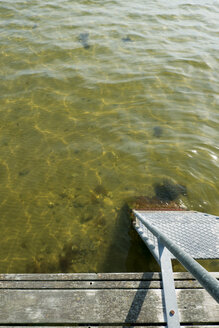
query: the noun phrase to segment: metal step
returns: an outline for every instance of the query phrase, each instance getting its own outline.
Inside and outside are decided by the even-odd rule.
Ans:
[[[195,259],[219,259],[219,217],[204,213],[192,211],[135,211],[148,221],[152,225],[161,231],[168,238]],[[158,247],[157,238],[139,221],[138,223],[141,230],[147,235],[148,243],[154,247],[156,253],[158,253]],[[171,253],[171,259],[175,258]]]

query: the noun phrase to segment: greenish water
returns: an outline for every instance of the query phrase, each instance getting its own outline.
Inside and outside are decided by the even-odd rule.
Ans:
[[[156,270],[155,265],[145,247],[141,244],[131,229],[125,206],[127,199],[141,195],[154,196],[154,183],[162,183],[163,179],[169,179],[187,187],[187,196],[180,195],[180,203],[188,208],[219,215],[219,152],[218,139],[219,105],[218,21],[219,1],[145,1],[115,0],[108,1],[86,0],[71,1],[19,0],[2,0],[0,4],[0,202],[0,272],[52,272],[129,271]],[[219,268],[212,264],[211,269]]]

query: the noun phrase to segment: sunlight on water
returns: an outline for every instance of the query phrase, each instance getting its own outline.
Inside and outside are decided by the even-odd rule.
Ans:
[[[187,188],[187,195],[179,195],[179,202],[188,208],[219,215],[219,190],[218,101],[219,79],[218,59],[219,47],[217,34],[219,5],[217,1],[160,1],[138,2],[119,0],[102,1],[90,0],[70,1],[2,0],[0,4],[0,25],[1,29],[0,48],[1,75],[0,88],[0,272],[52,272],[141,271],[158,270],[147,250],[131,229],[126,202],[136,196],[151,196],[155,194],[154,185],[168,179]],[[209,264],[210,269],[219,271],[218,264]]]

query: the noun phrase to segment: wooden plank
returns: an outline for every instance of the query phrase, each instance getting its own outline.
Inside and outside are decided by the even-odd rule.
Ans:
[[[34,280],[32,281],[39,280],[74,280],[81,281],[86,280],[84,281],[101,280],[150,280],[148,281],[155,280],[161,280],[161,276],[160,273],[146,272],[144,273],[78,273],[70,273],[62,274],[64,273],[56,274],[0,274],[0,280],[4,281],[5,280]]]
[[[172,273],[174,274],[174,280],[179,280],[196,279],[188,272],[176,272]],[[211,275],[217,279],[219,279],[219,272],[209,272]]]
[[[34,280],[32,281],[41,280],[72,280],[76,281],[110,280],[149,280],[161,280],[161,273],[157,272],[153,273],[154,272],[147,272],[143,273],[70,273],[62,274],[64,273],[56,274],[0,274],[0,281],[11,280]],[[188,279],[195,280],[191,274],[187,272],[174,272],[174,280],[186,280]],[[213,277],[219,279],[219,272],[210,272]]]
[[[147,288],[154,289],[158,289],[162,288],[162,281],[100,281],[96,280],[92,281],[19,281],[0,281],[0,289],[149,289]],[[197,288],[199,289],[203,287],[196,281],[191,280],[175,280],[175,289]]]
[[[179,327],[183,328],[217,328],[219,327],[219,323],[218,325],[213,325],[209,324],[211,325],[191,325],[193,326],[187,325],[185,326],[183,325]],[[101,326],[102,325],[98,326],[91,325],[93,326],[84,325],[83,328],[122,328],[120,327],[126,328],[124,327],[130,328],[130,326],[122,325],[124,326],[105,326],[107,325]],[[138,325],[139,326],[132,325],[131,328],[159,328],[166,327],[166,325],[161,324],[163,325],[158,325],[154,326],[154,325],[140,326]],[[29,328],[51,328],[51,326],[39,326],[33,325],[35,326],[28,325]],[[17,326],[10,325],[4,326],[1,325],[1,328],[17,328]],[[62,325],[62,327],[68,328],[72,328],[72,326],[70,326]],[[19,325],[19,328],[27,328],[27,326],[23,326]],[[56,326],[52,325],[53,328],[60,328],[60,326]],[[82,328],[82,326],[74,326],[74,328]]]
[[[107,325],[101,326],[97,326],[91,325],[93,326],[86,325],[82,325],[84,326],[74,326],[74,328],[115,328],[125,328],[125,327],[129,328],[131,327],[127,325],[113,326],[105,326]],[[213,325],[209,324],[211,325],[191,325],[193,326],[188,325],[184,326],[185,325],[179,327],[183,328],[217,328],[219,327],[219,323],[218,325]],[[131,328],[163,328],[167,326],[165,325],[161,324],[163,325],[158,325],[154,326],[154,325],[140,326],[138,325],[139,326],[132,325]],[[35,326],[28,325],[29,328],[51,328],[51,326],[39,326],[33,325]],[[10,325],[4,326],[1,325],[1,328],[17,328],[17,326]],[[62,327],[68,328],[72,328],[72,326],[70,326],[62,325]],[[19,325],[19,328],[27,328],[27,326],[23,326]],[[53,328],[60,328],[60,326],[56,326],[52,325]]]
[[[163,312],[162,291],[158,289],[122,290],[117,289],[111,290],[97,290],[92,290],[0,290],[0,324],[29,324],[33,323],[42,324],[89,324],[127,324],[138,323],[140,324],[149,323],[153,324],[165,322]],[[205,323],[209,322],[214,323],[219,322],[219,306],[216,302],[205,290],[199,289],[176,290],[180,317],[180,321],[184,323],[198,322]]]
[[[150,288],[155,289],[160,289],[163,283],[159,281],[102,281],[94,280],[92,281],[0,281],[0,289],[88,289],[134,289],[139,289],[137,288],[146,289]],[[191,282],[188,283],[189,288],[191,288]]]

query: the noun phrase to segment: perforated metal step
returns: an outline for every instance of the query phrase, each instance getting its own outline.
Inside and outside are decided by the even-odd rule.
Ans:
[[[143,218],[153,225],[163,233],[171,240],[194,258],[197,259],[219,259],[219,217],[208,214],[192,211],[134,211],[137,213]],[[147,236],[149,242],[153,244],[155,249],[158,250],[157,238],[136,218],[136,223]],[[174,258],[174,257],[171,253],[171,257]]]

